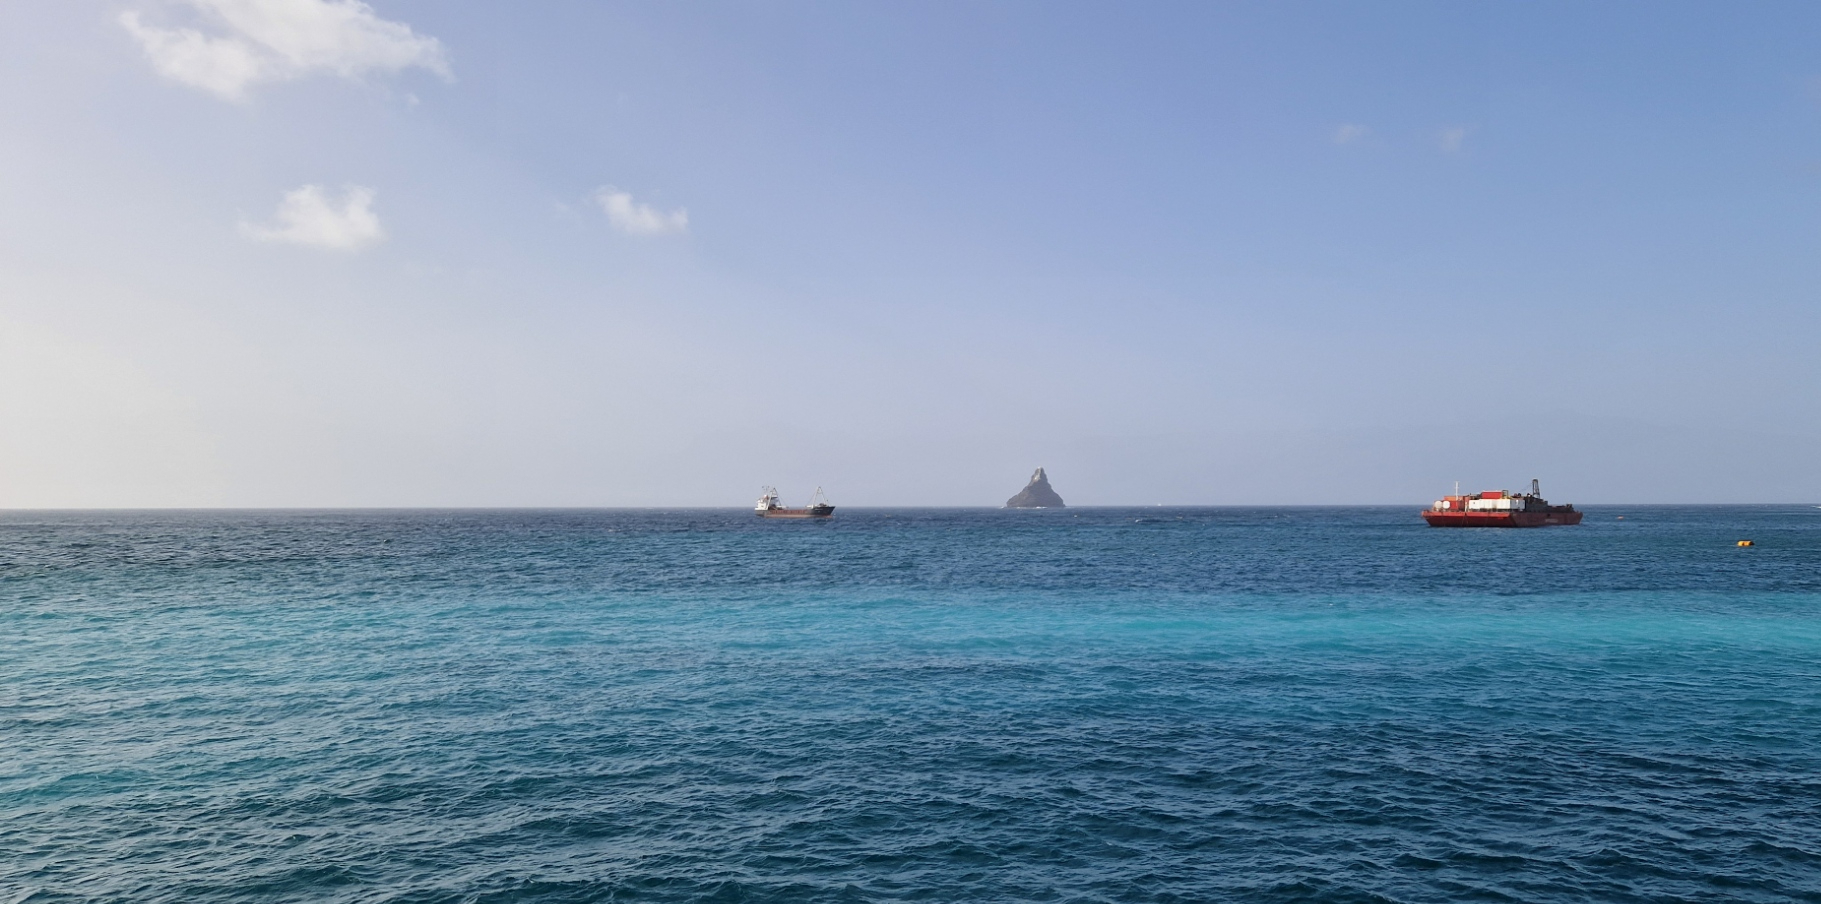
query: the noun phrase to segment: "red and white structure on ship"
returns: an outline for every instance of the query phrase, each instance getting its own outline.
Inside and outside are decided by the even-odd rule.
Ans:
[[[1580,524],[1583,514],[1570,505],[1551,505],[1541,497],[1538,481],[1533,479],[1530,493],[1517,494],[1502,490],[1488,491],[1474,495],[1452,495],[1443,497],[1421,514],[1431,527],[1531,527]]]

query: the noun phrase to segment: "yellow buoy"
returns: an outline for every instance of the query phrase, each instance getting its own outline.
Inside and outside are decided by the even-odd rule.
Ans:
[[[1742,547],[1750,547],[1755,545],[1753,541],[1748,539],[1746,540],[1741,540],[1737,542],[1737,546]]]

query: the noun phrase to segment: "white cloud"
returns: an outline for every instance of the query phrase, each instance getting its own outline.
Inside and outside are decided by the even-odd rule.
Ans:
[[[630,194],[607,185],[596,192],[594,198],[606,213],[611,224],[623,232],[636,235],[656,235],[688,232],[688,215],[686,209],[680,208],[667,213],[661,212],[648,205],[636,203]]]
[[[1455,126],[1442,129],[1436,134],[1441,150],[1448,153],[1459,152],[1469,131],[1464,127]]]
[[[367,187],[348,186],[338,207],[318,185],[306,185],[285,194],[270,226],[259,226],[243,223],[241,227],[245,234],[262,241],[290,243],[335,250],[355,251],[383,241],[386,235],[371,207],[376,192]]]
[[[1363,138],[1369,133],[1368,127],[1358,124],[1342,124],[1336,128],[1332,136],[1333,142],[1338,145],[1346,145]]]
[[[175,81],[205,90],[229,100],[243,100],[252,85],[326,72],[353,80],[371,72],[394,72],[413,67],[425,68],[445,78],[452,78],[445,49],[435,38],[418,35],[406,24],[380,19],[371,7],[359,0],[182,0],[220,33],[208,34],[195,28],[170,28],[146,25],[137,12],[124,12],[118,21],[138,40],[159,73]]]

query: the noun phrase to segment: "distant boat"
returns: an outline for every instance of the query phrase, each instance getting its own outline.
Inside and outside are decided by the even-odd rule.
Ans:
[[[755,514],[762,518],[796,519],[815,518],[830,518],[836,507],[828,502],[821,488],[817,488],[808,506],[803,508],[789,508],[782,505],[777,490],[767,485],[755,506]]]
[[[1581,523],[1583,514],[1570,505],[1551,505],[1541,497],[1538,482],[1533,479],[1530,493],[1517,494],[1506,491],[1489,491],[1469,496],[1457,495],[1445,496],[1420,514],[1431,527],[1531,527],[1555,525],[1575,525]]]

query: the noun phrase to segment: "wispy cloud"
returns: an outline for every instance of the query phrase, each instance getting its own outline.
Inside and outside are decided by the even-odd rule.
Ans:
[[[354,80],[373,72],[395,72],[414,67],[426,69],[447,79],[452,77],[445,48],[435,38],[416,34],[408,25],[382,19],[361,0],[180,0],[195,11],[211,32],[192,27],[164,27],[146,24],[138,12],[123,12],[118,20],[138,40],[156,71],[168,78],[230,100],[244,100],[254,84],[292,79],[315,73],[329,73]]]
[[[631,194],[609,185],[596,191],[594,198],[607,215],[610,223],[622,232],[635,235],[657,235],[688,232],[688,215],[686,209],[680,208],[667,213],[659,211],[648,205],[635,202]]]
[[[360,186],[347,186],[339,203],[332,201],[319,185],[306,185],[286,193],[274,215],[272,224],[265,226],[242,223],[241,228],[246,235],[261,241],[288,243],[342,251],[356,251],[378,243],[386,237],[372,206],[375,193],[373,189]]]
[[[1336,128],[1332,134],[1331,139],[1336,145],[1345,145],[1353,143],[1367,136],[1370,130],[1367,126],[1360,124],[1342,124]]]
[[[1437,133],[1437,138],[1440,149],[1448,154],[1460,151],[1468,134],[1468,129],[1460,126],[1454,126],[1441,129]]]

